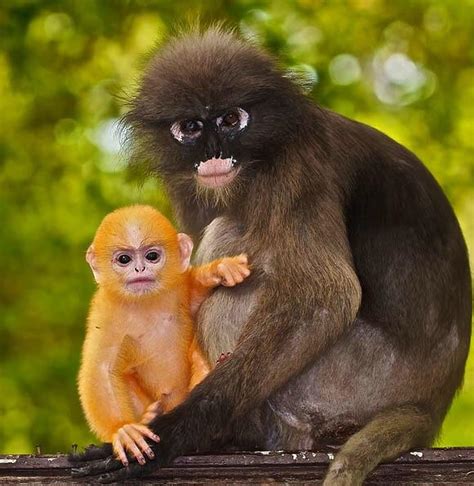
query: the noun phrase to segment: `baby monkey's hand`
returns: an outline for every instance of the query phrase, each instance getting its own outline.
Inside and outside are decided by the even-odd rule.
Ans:
[[[247,277],[250,275],[250,271],[247,256],[244,254],[232,257],[225,257],[217,260],[213,266],[209,269],[209,273],[204,278],[214,285],[221,285],[229,287],[232,287],[242,282]]]

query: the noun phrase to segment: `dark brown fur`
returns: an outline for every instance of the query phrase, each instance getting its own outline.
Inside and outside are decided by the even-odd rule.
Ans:
[[[152,428],[163,439],[155,449],[159,460],[143,468],[120,469],[120,464],[110,459],[95,466],[85,466],[77,474],[96,474],[114,470],[101,479],[108,481],[142,473],[183,453],[221,447],[228,442],[244,447],[288,449],[316,447],[328,443],[345,442],[330,468],[325,485],[358,485],[381,460],[392,458],[410,448],[431,444],[462,380],[470,340],[471,288],[466,247],[453,211],[435,180],[412,153],[378,131],[314,105],[297,90],[266,54],[228,33],[213,29],[203,34],[195,33],[172,41],[153,58],[126,121],[132,129],[139,157],[146,156],[154,170],[163,178],[183,229],[203,238],[197,256],[199,263],[228,254],[247,252],[254,268],[253,275],[237,289],[219,288],[201,309],[199,323],[203,344],[214,362],[222,352],[234,351],[231,357],[215,369],[179,408],[155,421]],[[204,139],[191,147],[183,147],[169,135],[170,123],[185,118],[216,116],[230,107],[244,107],[252,115],[248,128],[234,142]],[[196,191],[193,164],[211,156],[214,149],[237,157],[242,170],[228,190],[216,197]]]

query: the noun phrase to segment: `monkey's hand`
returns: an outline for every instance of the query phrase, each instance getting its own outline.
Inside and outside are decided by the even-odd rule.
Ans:
[[[250,275],[250,271],[247,256],[244,254],[232,257],[225,257],[212,262],[208,265],[201,267],[202,271],[200,272],[199,279],[204,287],[214,287],[219,285],[223,285],[228,287],[232,287],[240,283]]]
[[[154,459],[155,456],[153,451],[144,438],[148,438],[157,443],[160,441],[160,438],[150,430],[147,426],[142,423],[131,423],[122,425],[112,437],[112,442],[114,454],[117,456],[124,466],[128,466],[129,462],[127,455],[128,453],[137,460],[139,464],[144,465],[146,461],[144,454],[150,459]]]

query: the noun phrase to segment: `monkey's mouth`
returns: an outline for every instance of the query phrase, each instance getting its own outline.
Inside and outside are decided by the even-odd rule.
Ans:
[[[139,278],[128,280],[126,283],[127,289],[132,292],[137,293],[149,290],[153,287],[155,283],[155,279],[150,277],[139,277]]]
[[[217,188],[222,187],[230,183],[234,179],[240,169],[237,165],[237,161],[232,157],[224,159],[222,158],[211,158],[196,165],[197,175],[197,179],[200,184],[206,187],[213,188]]]

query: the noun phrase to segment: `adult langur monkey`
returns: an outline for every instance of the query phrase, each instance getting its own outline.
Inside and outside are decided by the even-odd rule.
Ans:
[[[144,473],[165,464],[178,455],[232,444],[269,449],[307,449],[330,443],[343,444],[326,474],[325,485],[359,485],[376,465],[414,447],[428,446],[435,438],[454,395],[461,384],[470,341],[471,287],[466,247],[456,218],[440,187],[421,162],[410,151],[378,131],[313,104],[282,72],[271,57],[232,34],[215,27],[203,33],[195,32],[171,40],[152,58],[126,121],[132,131],[138,156],[151,161],[151,169],[163,179],[182,229],[201,239],[196,264],[227,255],[246,253],[253,268],[252,276],[235,289],[218,288],[201,308],[198,321],[201,343],[212,363],[224,352],[233,351],[229,359],[214,369],[181,406],[151,422],[150,427],[161,438],[160,444],[151,444],[157,458],[143,466],[134,463],[126,469],[114,458],[82,466],[75,474],[102,474],[101,481],[112,481]],[[85,459],[105,455],[107,447],[86,452]]]

